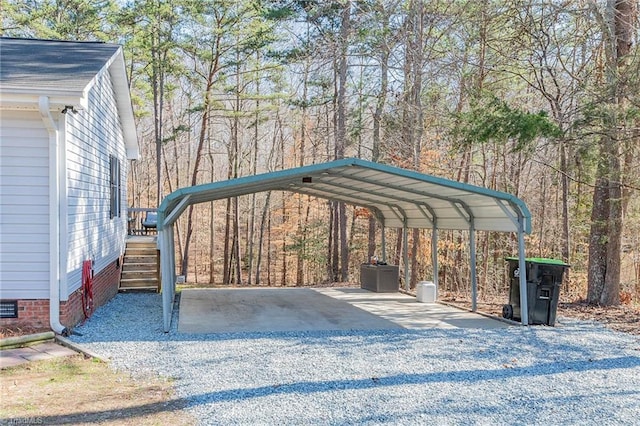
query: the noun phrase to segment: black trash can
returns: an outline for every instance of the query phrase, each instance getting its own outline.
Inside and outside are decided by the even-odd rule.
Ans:
[[[571,266],[557,259],[541,258],[525,258],[527,288],[528,322],[533,325],[538,324],[555,326],[557,308],[561,286],[565,269]],[[520,284],[519,258],[515,257],[508,257],[509,271],[510,282],[509,295],[509,304],[503,306],[503,317],[517,321],[521,321]]]

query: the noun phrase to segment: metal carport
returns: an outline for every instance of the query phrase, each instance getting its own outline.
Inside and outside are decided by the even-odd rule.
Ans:
[[[524,233],[531,233],[531,216],[525,202],[510,194],[360,159],[349,158],[334,161],[183,188],[168,195],[158,208],[158,248],[161,254],[161,266],[163,301],[163,325],[165,333],[170,330],[176,280],[173,224],[189,205],[271,190],[294,192],[368,208],[383,227],[403,228],[404,234],[404,262],[408,264],[407,233],[408,228],[427,228],[432,230],[434,282],[437,286],[437,230],[467,230],[470,234],[470,276],[472,291],[472,310],[476,310],[477,295],[475,231],[517,232],[518,238],[519,264],[521,272],[525,270]],[[528,325],[526,274],[520,274],[521,316],[522,324]],[[405,267],[405,283],[408,283],[408,268]]]

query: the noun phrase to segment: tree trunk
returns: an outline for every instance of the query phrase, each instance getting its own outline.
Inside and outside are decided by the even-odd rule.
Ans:
[[[255,234],[256,208],[256,195],[254,192],[251,196],[251,202],[250,215],[248,227],[249,234],[247,240],[247,258],[248,263],[247,267],[248,271],[247,278],[247,284],[252,286],[252,278],[254,266],[254,246]],[[257,168],[259,144],[258,141],[259,137],[260,117],[260,79],[256,77],[256,100],[254,120],[253,151],[251,170],[253,175],[257,175]],[[258,62],[260,61],[260,54],[256,53]]]
[[[413,239],[411,249],[411,269],[410,288],[415,288],[418,281],[419,266],[418,259],[418,249],[420,245],[420,229],[414,227],[413,232]]]
[[[282,255],[282,267],[281,286],[287,286],[287,253],[286,246],[287,242],[286,233],[283,233],[282,238],[282,243],[281,247]],[[283,226],[287,221],[287,216],[286,195],[288,194],[282,193],[282,220]]]
[[[206,138],[208,128],[210,109],[210,103],[211,89],[213,84],[211,79],[209,80],[205,94],[204,105],[204,111],[202,115],[199,139],[194,164],[191,181],[191,186],[195,186],[198,181],[198,174],[200,165],[202,158],[202,153]],[[182,262],[181,275],[187,276],[188,270],[190,244],[193,232],[193,205],[189,205],[187,223],[187,230],[185,238],[184,250],[184,254]],[[211,74],[210,79],[214,78]]]
[[[210,228],[209,251],[209,283],[214,284],[215,282],[215,267],[214,269],[215,261],[215,234],[216,236],[215,229],[216,224],[215,221],[215,204],[212,200],[210,203]]]
[[[227,199],[225,211],[225,227],[224,238],[223,261],[223,284],[231,284],[231,252],[230,247],[231,225],[231,199]]]
[[[163,110],[163,97],[164,93],[163,86],[163,68],[160,59],[159,47],[160,43],[158,39],[159,35],[159,31],[155,31],[151,36],[152,76],[152,83],[154,115],[154,133],[156,161],[156,206],[160,205],[162,197],[162,136],[163,120],[162,116]],[[155,25],[159,25],[160,16],[156,16]]]
[[[401,265],[402,260],[403,256],[403,249],[402,251],[403,243],[403,232],[402,228],[397,228],[397,234],[395,251],[394,255],[393,262],[396,265]]]
[[[566,142],[562,139],[560,149],[560,166],[562,173],[561,177],[562,189],[562,249],[561,247],[563,261],[568,262],[570,257],[571,245],[571,238],[569,222],[569,196],[570,198],[569,190],[570,182],[567,174],[569,172],[567,163]]]
[[[330,204],[331,225],[330,238],[330,256],[331,262],[330,273],[331,281],[336,282],[339,280],[338,276],[339,272],[339,256],[340,252],[339,249],[339,220],[338,203],[331,201]]]
[[[348,64],[348,59],[347,52],[349,41],[349,36],[351,29],[351,1],[347,1],[343,8],[340,35],[340,53],[338,71],[337,117],[335,158],[340,159],[344,158],[346,142],[346,95]],[[348,280],[349,254],[347,240],[347,227],[346,208],[344,203],[338,203],[337,210],[340,259],[340,270],[339,281],[344,282]]]
[[[601,295],[603,291],[606,273],[607,261],[606,247],[607,227],[607,219],[609,215],[608,194],[608,186],[606,180],[602,178],[596,181],[596,185],[593,196],[593,206],[591,216],[591,221],[589,245],[588,280],[588,284],[587,301],[592,304],[599,304]],[[605,172],[599,172],[600,175]]]
[[[272,238],[272,219],[271,212],[269,209],[267,220],[267,279],[267,286],[273,286],[272,273],[272,254],[271,250]]]
[[[386,103],[388,88],[389,63],[390,49],[388,45],[388,40],[383,39],[378,48],[380,55],[380,90],[376,99],[376,106],[373,115],[372,158],[372,162],[378,162],[380,158],[382,116]],[[377,245],[376,244],[376,218],[370,214],[368,221],[368,241],[367,260],[376,254]],[[389,13],[384,10],[384,5],[379,4],[382,22],[383,33],[387,33],[389,26]]]
[[[348,281],[349,261],[348,239],[347,230],[347,226],[346,207],[344,203],[339,203],[340,233],[340,262],[341,266],[340,271],[340,282],[344,282]]]
[[[609,107],[603,123],[603,135],[600,140],[600,163],[598,169],[597,185],[594,191],[592,214],[592,223],[589,250],[588,283],[588,302],[606,305],[618,305],[620,301],[620,277],[622,234],[623,221],[622,217],[621,152],[621,144],[624,122],[618,115],[624,110],[628,88],[625,84],[626,58],[634,42],[635,23],[637,16],[637,3],[632,0],[619,0],[608,3],[606,13],[610,19],[596,13],[604,35],[607,86],[609,90]]]
[[[302,213],[303,207],[302,195],[298,194],[298,223],[297,236],[298,240],[297,244],[298,248],[296,270],[296,285],[301,287],[304,283],[304,277],[306,234],[306,219],[303,224]],[[306,127],[307,125],[307,112],[308,76],[309,66],[305,60],[303,78],[302,111],[301,118],[298,167],[305,166],[305,151],[307,135]],[[309,203],[307,199],[307,212]]]
[[[255,275],[255,284],[260,286],[261,280],[261,269],[263,249],[263,245],[265,228],[267,221],[270,203],[271,191],[269,191],[266,196],[265,203],[262,211],[258,241],[258,250],[256,262]]]
[[[217,75],[219,63],[219,56],[215,54],[208,64],[207,72],[205,74],[205,85],[202,116],[200,122],[200,129],[198,142],[190,184],[194,187],[197,183],[200,164],[202,157],[202,153],[207,137],[209,129],[209,122],[211,111],[211,99],[215,76]],[[188,209],[187,229],[185,238],[183,259],[182,260],[181,275],[187,276],[188,270],[190,241],[193,233],[193,205],[190,205]]]
[[[376,220],[374,216],[370,215],[368,219],[368,241],[367,256],[366,260],[369,260],[372,256],[376,255],[377,244],[376,243]]]
[[[241,264],[240,236],[239,231],[239,216],[238,197],[233,197],[234,213],[234,220],[233,224],[234,240],[234,248],[235,270],[236,275],[235,282],[238,285],[243,285],[242,269]]]

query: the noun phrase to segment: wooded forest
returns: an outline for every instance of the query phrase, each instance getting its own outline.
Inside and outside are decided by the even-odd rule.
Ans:
[[[526,237],[527,256],[560,258],[572,266],[563,286],[563,298],[605,305],[638,302],[640,295],[640,56],[638,45],[638,1],[629,0],[190,0],[1,0],[3,36],[74,40],[100,40],[124,46],[142,156],[130,165],[129,207],[157,207],[164,196],[178,188],[349,157],[357,157],[509,193],[526,201],[532,214],[533,232]],[[273,191],[191,206],[179,220],[176,227],[177,273],[196,283],[277,286],[356,281],[360,264],[379,252],[380,228],[367,210],[296,194]],[[479,231],[476,235],[479,298],[504,293],[508,287],[505,256],[517,255],[517,236]],[[440,289],[469,294],[469,232],[440,231],[438,249]],[[431,230],[411,230],[408,235],[410,265],[402,265],[400,250],[403,245],[401,230],[386,229],[388,262],[411,270],[411,286],[431,276]]]

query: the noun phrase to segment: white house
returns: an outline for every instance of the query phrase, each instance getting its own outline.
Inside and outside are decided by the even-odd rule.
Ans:
[[[127,177],[130,160],[138,158],[138,146],[123,53],[119,45],[96,42],[73,42],[0,37],[0,326],[24,325],[40,328],[49,327],[59,334],[83,320],[91,292],[96,307],[116,295],[127,230]],[[83,279],[83,266],[92,265],[92,275],[85,269],[84,277],[93,276],[92,280]]]

